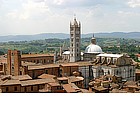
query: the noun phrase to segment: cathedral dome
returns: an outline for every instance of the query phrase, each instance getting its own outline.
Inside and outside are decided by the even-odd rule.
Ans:
[[[86,47],[85,52],[86,53],[103,53],[101,47],[97,45],[96,44],[96,39],[93,37],[91,40],[91,44],[90,45]]]
[[[86,50],[85,48],[85,53],[102,53],[102,50],[100,46],[93,44],[89,44],[91,45],[87,46]]]

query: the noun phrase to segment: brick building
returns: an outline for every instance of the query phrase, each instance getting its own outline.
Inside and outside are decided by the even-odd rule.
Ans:
[[[20,51],[16,50],[8,50],[7,59],[7,74],[10,75],[19,75],[22,73],[20,73],[21,59]]]
[[[44,64],[50,64],[54,63],[54,54],[24,54],[22,55],[21,56],[21,61],[31,62],[34,63],[39,64],[37,63]]]

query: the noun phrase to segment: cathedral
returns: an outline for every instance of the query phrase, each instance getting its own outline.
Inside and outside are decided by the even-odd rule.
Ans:
[[[126,54],[107,54],[103,52],[101,47],[100,46],[96,44],[96,39],[93,33],[93,36],[89,45],[88,45],[83,54],[80,50],[81,40],[81,25],[79,21],[78,23],[75,17],[73,22],[70,22],[70,47],[66,49],[67,48],[63,46],[63,48],[65,48],[64,52],[62,49],[62,46],[60,51],[62,56],[63,62],[83,62],[91,62],[92,64],[92,68],[91,66],[89,71],[93,73],[90,74],[93,75],[94,78],[97,78],[103,75],[115,75],[121,77],[125,80],[135,80],[135,63],[132,58],[131,58]]]

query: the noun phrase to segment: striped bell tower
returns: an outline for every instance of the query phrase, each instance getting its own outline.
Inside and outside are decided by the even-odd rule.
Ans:
[[[78,23],[76,19],[76,17],[75,17],[73,22],[70,22],[70,62],[76,62],[81,60],[81,52],[80,48],[81,44],[81,26],[80,22]]]

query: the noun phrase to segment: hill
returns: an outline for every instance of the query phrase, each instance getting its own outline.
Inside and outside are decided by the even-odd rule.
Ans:
[[[69,38],[69,34],[61,33],[41,33],[43,34],[29,35],[12,35],[4,36],[0,36],[0,42],[16,41],[24,41],[39,40],[49,39],[52,38],[65,39]],[[136,39],[140,39],[140,32],[131,32],[127,33],[121,32],[113,32],[111,33],[95,33],[95,37],[104,38],[127,38]],[[82,38],[88,38],[93,36],[93,34],[91,33],[87,34],[82,34]]]

